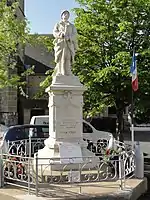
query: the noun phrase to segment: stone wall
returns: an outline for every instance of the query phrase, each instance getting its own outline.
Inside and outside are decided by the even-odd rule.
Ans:
[[[18,113],[14,112],[10,112],[4,113],[5,112],[1,113],[0,114],[1,122],[5,124],[6,126],[10,126],[18,124]]]
[[[8,87],[10,88],[1,89],[0,92],[1,99],[0,104],[0,123],[2,122],[6,124],[4,125],[13,125],[18,123],[18,119],[17,106],[17,90],[16,88],[12,88]]]

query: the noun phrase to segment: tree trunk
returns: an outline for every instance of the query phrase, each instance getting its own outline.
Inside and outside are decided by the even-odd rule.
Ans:
[[[123,116],[124,110],[122,109],[117,109],[116,113],[117,117],[116,130],[116,135],[118,140],[122,142],[124,141],[123,133],[124,127],[124,120]]]

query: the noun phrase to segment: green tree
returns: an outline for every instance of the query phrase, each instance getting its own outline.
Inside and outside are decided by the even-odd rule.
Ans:
[[[144,107],[143,103],[144,97],[149,97],[150,87],[150,83],[149,79],[150,75],[149,69],[150,65],[149,63],[150,55],[150,40],[149,36],[150,30],[150,0],[77,0],[81,7],[74,9],[76,14],[75,24],[78,30],[79,38],[79,50],[76,58],[76,62],[74,68],[74,73],[78,75],[83,83],[88,87],[84,97],[85,106],[84,107],[85,114],[93,116],[97,113],[101,112],[104,107],[115,106],[119,127],[117,135],[122,141],[123,121],[123,114],[125,107],[131,104],[131,79],[130,70],[133,48],[139,53],[138,60],[139,88],[138,92],[136,94],[136,103],[139,110]]]
[[[25,46],[26,43],[30,41],[29,30],[27,27],[28,23],[26,19],[22,19],[18,17],[17,16],[17,12],[19,4],[20,3],[16,3],[8,4],[8,1],[4,0],[3,0],[1,1],[0,2],[0,88],[3,88],[9,86],[16,86],[22,82],[21,77],[17,75],[18,70],[19,66],[17,66],[17,59],[20,54]],[[29,71],[31,74],[31,69]],[[23,76],[25,75],[24,73]]]

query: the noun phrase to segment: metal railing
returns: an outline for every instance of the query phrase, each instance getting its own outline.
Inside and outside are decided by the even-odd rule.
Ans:
[[[42,159],[43,158],[38,158],[38,154],[36,154],[36,174],[38,178],[38,180],[36,184],[36,193],[37,197],[38,195],[41,191],[41,189],[45,187],[45,183],[55,186],[59,185],[63,186],[64,184],[66,189],[67,188],[75,187],[79,188],[79,193],[82,193],[81,189],[82,187],[81,183],[82,184],[98,182],[105,181],[111,181],[120,180],[120,188],[123,189],[124,185],[124,178],[123,174],[124,169],[121,166],[123,161],[122,159],[118,160],[111,160],[111,156],[107,157],[102,160],[97,159],[93,157],[82,157],[83,161],[84,162],[77,163],[79,162],[74,162],[76,159],[79,160],[79,157],[69,158],[63,158],[63,162],[65,162],[64,159],[66,159],[68,163],[64,164],[62,164],[59,158],[55,158],[51,159],[46,158]],[[49,160],[49,164],[45,164],[45,159]],[[119,170],[120,167],[120,172]]]
[[[77,157],[71,158],[62,158],[67,160],[64,165],[61,159],[57,158],[49,159],[51,158],[38,158],[38,153],[35,154],[35,158],[18,156],[14,155],[7,154],[3,154],[3,171],[4,179],[7,184],[13,184],[28,188],[29,194],[31,190],[35,190],[37,197],[40,191],[41,193],[41,188],[48,187],[51,185],[65,184],[68,188],[73,186],[78,187],[81,193],[81,186],[77,185],[77,184],[106,181],[111,181],[120,180],[120,187],[122,190],[125,186],[125,182],[126,178],[134,175],[135,164],[134,159],[134,154],[131,152],[125,153],[127,152],[122,152],[114,157],[114,155],[104,155],[102,160],[97,157],[82,157],[83,162],[76,162]]]
[[[93,152],[94,157],[70,158],[62,158],[67,160],[65,162],[60,158],[42,158],[38,157],[38,150],[44,147],[44,139],[32,139],[28,140],[25,140],[9,142],[7,144],[8,150],[8,154],[1,154],[1,161],[3,161],[3,175],[4,179],[7,184],[14,184],[19,186],[28,188],[29,194],[31,189],[36,191],[35,192],[37,196],[43,187],[47,186],[48,187],[53,184],[56,185],[67,185],[67,187],[78,187],[81,194],[81,186],[78,185],[84,183],[107,181],[111,181],[120,180],[120,187],[122,190],[125,186],[125,180],[130,177],[134,176],[135,166],[135,157],[134,153],[131,149],[131,146],[123,143],[119,141],[115,141],[115,148],[108,153],[107,152],[108,141],[102,139],[97,141],[97,143],[87,140],[87,149]]]
[[[13,141],[12,142],[8,141],[6,144],[6,151],[11,154],[26,156],[30,156],[29,155],[33,156],[38,150],[43,148],[45,146],[44,143],[45,138],[31,138],[29,139]],[[105,139],[100,139],[96,142],[98,143],[93,143],[92,141],[88,140],[84,141],[87,143],[87,149],[91,151],[96,155],[98,156],[103,155],[107,152],[106,151],[108,144],[109,141]],[[116,146],[115,150],[117,150],[114,152],[116,155],[117,151],[124,151],[128,152],[131,148],[131,146],[116,140],[115,141],[115,146]]]
[[[98,156],[106,154],[107,149],[109,141],[105,139],[100,139],[95,143],[93,142],[88,140],[86,141],[87,143],[87,149],[88,149],[94,153]],[[126,151],[127,152],[131,150],[131,145],[127,144],[124,143],[117,140],[114,140],[114,147],[112,149],[111,154],[114,153],[114,154],[118,153],[122,151]]]
[[[9,140],[6,144],[7,148],[6,148],[8,153],[17,155],[26,156],[33,156],[35,152],[36,153],[39,149],[41,149],[45,146],[44,143],[45,138],[31,138],[29,139],[13,141],[10,142]]]

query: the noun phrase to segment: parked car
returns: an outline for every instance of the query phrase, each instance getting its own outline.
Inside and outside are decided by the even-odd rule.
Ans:
[[[3,138],[4,139],[7,141],[14,141],[19,140],[28,139],[30,135],[33,138],[47,138],[49,135],[49,126],[47,125],[33,125],[29,124],[27,125],[19,125],[11,126],[5,130]]]
[[[85,140],[89,140],[95,142],[96,142],[100,139],[104,139],[109,140],[112,135],[112,133],[103,131],[96,130],[91,124],[84,120],[83,121],[83,139]],[[35,125],[40,125],[49,124],[49,116],[47,115],[42,115],[40,116],[33,116],[31,119],[30,124]]]
[[[40,147],[38,146],[43,144],[44,147],[44,139],[49,137],[49,126],[47,125],[33,125],[27,124],[29,125],[17,125],[9,127],[3,132],[3,136],[1,132],[0,145],[0,150],[1,148],[4,153],[16,153],[16,151],[23,151],[27,153],[29,153],[29,141],[25,142],[25,140],[29,140],[29,137],[31,137],[32,141],[32,151],[35,151],[35,148],[39,148]],[[40,143],[40,140],[43,139],[42,143]],[[33,153],[35,152],[30,152]],[[22,141],[24,142],[21,142]],[[18,152],[17,153],[18,155]]]

